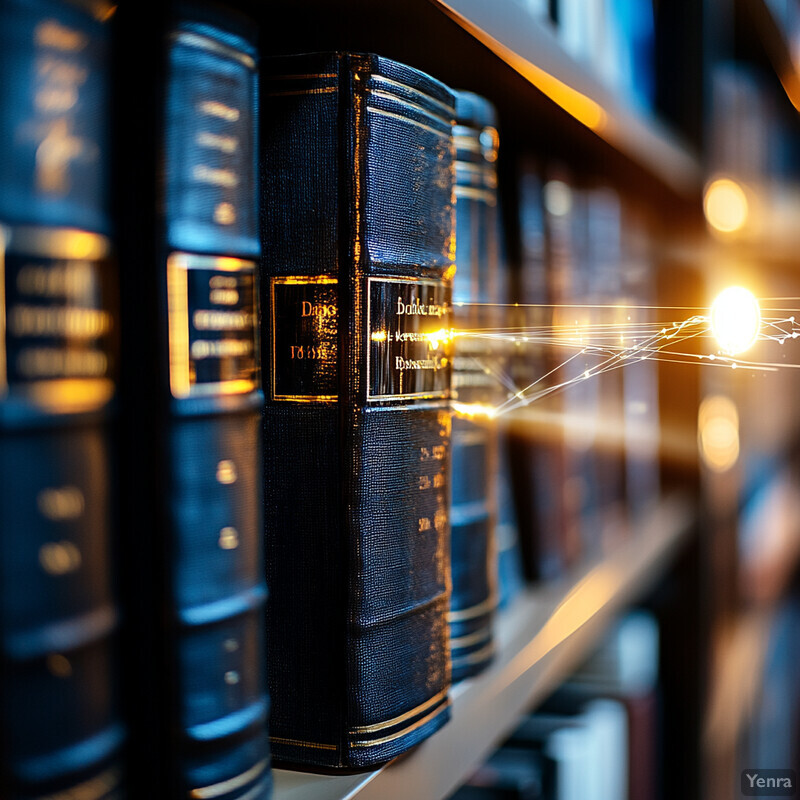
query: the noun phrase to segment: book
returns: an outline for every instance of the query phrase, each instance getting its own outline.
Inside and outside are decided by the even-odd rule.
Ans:
[[[553,322],[554,271],[548,267],[548,258],[543,183],[538,165],[526,158],[519,162],[516,192],[516,215],[518,226],[514,263],[516,273],[514,301],[520,305],[513,309],[515,325],[523,330],[523,336],[511,359],[511,373],[516,385],[531,402],[512,417],[509,429],[509,446],[512,469],[514,498],[519,524],[519,537],[525,576],[531,581],[554,579],[563,574],[567,558],[563,540],[566,519],[564,491],[565,463],[562,438],[552,424],[536,423],[539,414],[545,420],[558,420],[560,413],[561,396],[546,394],[558,380],[557,374],[550,376],[565,356],[561,348],[546,341]]]
[[[136,796],[149,796],[155,787],[172,797],[266,798],[270,789],[263,620],[266,595],[262,552],[260,410],[262,404],[257,323],[259,238],[257,184],[257,51],[251,22],[213,6],[165,3],[161,9],[131,4],[119,8],[115,56],[117,217],[122,241],[122,410],[125,597],[128,622],[125,638],[126,696],[131,727],[131,778]]]
[[[497,179],[495,164],[498,150],[495,109],[487,100],[471,92],[459,92],[456,97],[456,124],[453,130],[456,149],[456,271],[453,290],[454,318],[458,333],[455,343],[453,385],[455,416],[453,422],[453,485],[451,509],[451,553],[453,588],[449,615],[453,680],[459,680],[484,670],[493,655],[492,621],[497,602],[497,557],[494,537],[497,519],[498,426],[492,418],[492,410],[504,396],[497,372],[503,369],[501,350],[485,332],[498,321],[497,309],[489,304],[498,302]]]
[[[267,369],[264,432],[266,565],[271,597],[268,614],[269,683],[273,704],[269,731],[275,760],[313,767],[363,769],[389,760],[438,730],[449,719],[449,669],[446,615],[449,602],[450,382],[450,310],[454,249],[451,196],[453,185],[452,131],[453,95],[443,84],[416,70],[380,56],[335,52],[265,60],[262,94],[263,353]]]
[[[116,389],[116,319],[108,181],[109,154],[106,127],[110,6],[105,3],[7,0],[0,5],[0,235],[0,797],[9,798],[54,796],[115,797],[123,785],[121,750],[125,734],[118,699],[114,640],[120,619],[111,559],[115,532],[109,427]]]

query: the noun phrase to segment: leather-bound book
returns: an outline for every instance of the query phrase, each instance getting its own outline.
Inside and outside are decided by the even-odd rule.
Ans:
[[[491,410],[504,396],[497,372],[505,368],[495,342],[484,334],[498,323],[496,308],[498,284],[497,211],[497,133],[494,107],[485,99],[468,91],[457,93],[457,123],[453,131],[456,147],[456,274],[453,291],[455,324],[459,333],[455,343],[453,384],[456,414],[453,421],[453,484],[451,514],[451,542],[453,590],[449,615],[453,677],[456,681],[480,672],[490,662],[493,652],[492,621],[497,602],[495,530],[497,519],[498,426],[491,416]]]
[[[262,210],[263,262],[262,297],[266,401],[264,429],[266,567],[271,596],[268,612],[269,682],[273,705],[270,734],[275,759],[315,767],[362,769],[389,760],[436,731],[448,720],[450,678],[446,616],[449,601],[450,369],[450,280],[454,269],[452,136],[453,96],[443,84],[405,65],[372,55],[324,53],[266,60],[262,83]]]
[[[132,730],[132,782],[137,797],[266,798],[270,788],[263,633],[266,592],[262,559],[260,411],[262,404],[257,327],[257,262],[260,252],[257,205],[257,58],[252,25],[234,15],[197,4],[164,4],[160,9],[134,3],[121,6],[117,18],[115,116],[117,218],[121,236],[123,427],[124,572],[127,625],[125,641],[126,695]]]
[[[0,5],[0,423],[0,794],[3,798],[82,797],[98,800],[116,795],[122,785],[121,748],[125,736],[118,704],[114,639],[119,617],[112,571],[113,538],[110,424],[116,387],[114,285],[108,189],[108,140],[105,127],[108,101],[108,3],[74,3],[57,0],[4,0]]]

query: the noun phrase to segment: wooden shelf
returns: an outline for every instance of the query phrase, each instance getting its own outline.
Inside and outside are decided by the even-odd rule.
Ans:
[[[409,798],[444,799],[484,759],[530,707],[555,689],[596,643],[618,613],[638,597],[662,575],[689,530],[693,516],[689,505],[676,499],[661,504],[615,552],[600,561],[576,570],[568,579],[526,591],[514,604],[498,616],[496,625],[497,655],[491,666],[482,674],[453,688],[452,720],[440,731],[409,754],[372,773],[356,775],[324,776],[275,769],[274,800],[404,800]]]
[[[587,65],[579,63],[566,52],[552,29],[539,21],[513,0],[430,0],[544,94],[621,153],[647,170],[680,195],[690,197],[698,193],[702,187],[703,172],[698,158],[670,131],[646,110],[637,108],[602,83]]]

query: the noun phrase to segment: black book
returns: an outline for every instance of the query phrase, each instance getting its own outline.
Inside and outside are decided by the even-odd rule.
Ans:
[[[492,621],[497,602],[497,558],[494,538],[497,519],[498,426],[490,416],[495,405],[505,397],[497,372],[503,368],[496,343],[484,334],[498,323],[496,308],[489,304],[498,302],[497,179],[495,164],[497,156],[496,114],[492,105],[485,99],[468,91],[457,93],[457,124],[454,129],[456,149],[456,276],[454,282],[454,318],[460,333],[456,340],[453,383],[456,414],[453,423],[453,485],[451,515],[451,542],[453,589],[449,616],[453,679],[460,680],[486,668],[493,655]]]
[[[257,261],[260,251],[256,192],[257,60],[252,24],[231,14],[196,4],[165,3],[161,9],[130,2],[117,15],[115,94],[116,210],[121,235],[123,456],[125,601],[128,618],[125,641],[126,689],[132,732],[132,782],[137,797],[150,796],[155,789],[169,797],[265,798],[270,788],[263,638],[265,590],[262,555],[259,349],[257,331]]]
[[[118,704],[114,640],[119,618],[112,575],[113,521],[109,425],[115,392],[114,270],[111,255],[106,118],[108,87],[108,4],[6,0],[0,4],[0,347],[0,796],[7,799],[52,796],[110,797],[120,789],[123,728]]]
[[[265,414],[266,562],[271,595],[268,624],[272,748],[277,760],[318,767],[365,768],[387,761],[433,733],[448,720],[450,678],[446,616],[449,601],[450,367],[450,280],[453,270],[451,92],[437,81],[409,67],[372,55],[328,52],[266,61],[262,85],[263,272],[262,289],[264,364],[269,363]]]

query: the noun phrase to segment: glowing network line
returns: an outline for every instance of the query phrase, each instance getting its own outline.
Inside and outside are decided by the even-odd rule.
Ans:
[[[758,341],[781,345],[800,336],[800,325],[795,316],[762,316],[766,312],[790,312],[789,308],[761,309],[755,297],[743,287],[730,287],[719,294],[710,309],[697,307],[608,304],[548,305],[544,304],[456,304],[522,309],[542,309],[548,311],[586,309],[605,312],[627,312],[625,321],[607,322],[579,320],[547,324],[457,329],[452,332],[458,353],[458,340],[481,339],[501,346],[508,355],[509,345],[570,353],[526,386],[518,386],[505,368],[503,359],[471,356],[475,366],[498,381],[507,390],[507,399],[496,405],[454,403],[455,412],[463,415],[496,417],[566,390],[570,387],[637,361],[647,361],[690,364],[765,372],[800,368],[800,364],[742,359],[740,355]],[[644,311],[679,311],[696,312],[680,321],[631,321],[631,314]],[[692,340],[715,344],[706,353],[688,352],[680,346]],[[792,301],[800,298],[766,298],[771,301]],[[597,363],[585,367],[586,359],[597,358]]]

